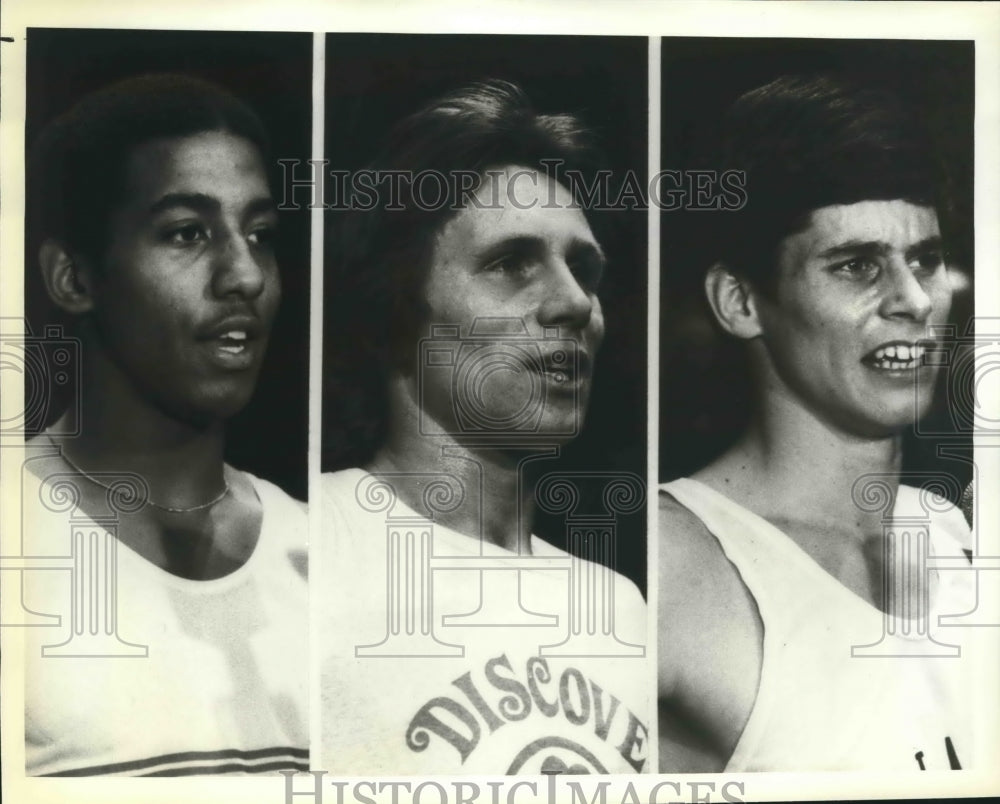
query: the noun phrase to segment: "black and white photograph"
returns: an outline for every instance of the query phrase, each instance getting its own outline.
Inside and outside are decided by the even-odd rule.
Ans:
[[[685,208],[661,213],[660,481],[659,516],[659,755],[661,772],[957,770],[996,760],[988,746],[977,745],[974,629],[962,628],[990,615],[975,610],[972,441],[968,339],[974,335],[973,188],[974,42],[667,39],[662,44],[663,166],[693,190]]]
[[[0,34],[0,799],[18,804],[590,804],[982,798],[1000,793],[1000,86],[1000,2],[703,0],[227,1],[5,0]]]
[[[306,480],[309,254],[309,213],[278,212],[277,158],[309,158],[311,42],[306,34],[34,29],[27,36],[25,303],[30,352],[42,370],[27,376],[26,398],[32,401],[22,482],[22,553],[43,571],[22,573],[21,613],[25,627],[25,774],[29,776],[180,776],[231,773],[255,774],[308,769],[308,625]]]
[[[330,35],[326,47],[326,235],[321,559],[318,571],[336,578],[320,608],[321,745],[316,767],[339,773],[438,774],[640,773],[647,769],[648,733],[645,582],[646,278],[647,41],[640,37]]]

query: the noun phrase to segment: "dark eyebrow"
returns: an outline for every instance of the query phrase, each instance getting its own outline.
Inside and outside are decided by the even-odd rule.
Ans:
[[[501,256],[505,253],[512,250],[517,252],[526,253],[543,249],[545,245],[544,239],[536,236],[528,235],[519,235],[505,238],[498,242],[491,244],[476,256],[483,260],[490,260]],[[599,245],[588,240],[574,239],[567,249],[567,254],[579,256],[587,256],[597,259],[603,267],[607,261],[605,254]]]
[[[890,245],[882,241],[848,241],[828,248],[817,255],[820,259],[827,259],[848,256],[885,256],[893,250]],[[911,259],[915,256],[942,248],[941,236],[935,235],[924,239],[906,249],[905,253],[906,259]]]
[[[217,200],[203,193],[169,193],[162,196],[149,207],[149,212],[154,215],[176,207],[184,207],[204,212],[212,212],[220,210],[220,205]]]
[[[930,253],[943,251],[943,242],[941,236],[932,236],[921,241],[908,248],[905,255],[908,261],[916,257]]]
[[[488,245],[477,255],[480,259],[488,261],[503,256],[506,252],[513,251],[521,253],[526,253],[538,250],[542,247],[542,240],[537,237],[525,235],[504,238]]]
[[[602,248],[597,243],[585,240],[575,240],[570,246],[568,250],[568,255],[575,258],[579,258],[592,259],[598,263],[598,267],[602,269],[606,268],[608,260]]]
[[[205,213],[217,213],[221,208],[219,201],[211,196],[201,193],[168,193],[161,197],[149,207],[149,214],[155,215],[173,208],[182,207]],[[250,202],[244,212],[245,217],[276,211],[276,205],[273,199],[269,197],[260,197]]]
[[[820,252],[817,256],[822,259],[827,259],[848,256],[884,256],[890,252],[891,248],[887,243],[880,241],[861,241],[853,240],[838,244]]]
[[[277,206],[273,198],[269,196],[256,199],[250,202],[244,212],[245,217],[252,217],[256,215],[271,213],[277,214]]]

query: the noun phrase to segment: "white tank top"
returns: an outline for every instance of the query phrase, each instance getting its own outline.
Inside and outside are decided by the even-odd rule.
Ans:
[[[93,604],[73,607],[75,587],[65,558],[56,570],[24,571],[23,604],[28,611],[52,615],[52,626],[25,628],[25,774],[31,776],[172,776],[270,773],[308,769],[308,587],[294,560],[305,552],[308,520],[303,506],[269,482],[247,474],[263,506],[259,542],[245,564],[229,574],[213,580],[190,580],[167,573],[119,541],[116,554],[116,583],[111,587],[115,614],[107,619],[119,641],[107,652],[95,652],[75,631],[95,621]],[[25,469],[24,543],[26,556],[67,557],[76,538],[88,540],[93,554],[103,556],[113,525],[97,522],[75,508],[51,505],[60,498],[56,474],[42,481]],[[98,611],[104,612],[104,592],[94,593]]]
[[[973,696],[961,694],[963,678],[971,675],[970,657],[927,656],[931,652],[946,652],[939,645],[959,644],[963,629],[938,627],[939,615],[964,613],[974,606],[974,572],[961,570],[931,571],[929,631],[935,645],[909,621],[891,618],[842,585],[783,532],[720,493],[695,480],[684,478],[660,486],[699,518],[718,541],[755,600],[763,623],[763,656],[759,687],[749,719],[725,771],[822,770],[936,770],[970,766],[972,755],[970,714],[963,708]],[[900,486],[893,511],[893,523],[921,519],[929,532],[929,555],[960,557],[969,532],[958,509],[926,515],[916,488]]]

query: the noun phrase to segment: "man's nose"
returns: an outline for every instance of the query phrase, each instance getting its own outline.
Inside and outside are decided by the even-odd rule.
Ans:
[[[544,325],[560,325],[580,329],[588,325],[594,312],[595,296],[582,287],[578,279],[565,262],[560,261],[552,265],[550,279],[543,291],[545,295],[538,309],[538,321]]]
[[[258,255],[254,253],[250,243],[239,233],[235,232],[228,235],[218,243],[213,266],[213,288],[216,294],[221,297],[236,295],[248,298],[256,298],[263,291],[267,277],[267,272]]]
[[[882,315],[888,318],[903,318],[920,322],[925,321],[933,309],[933,301],[928,291],[903,259],[890,261],[883,272],[882,281],[884,286],[883,297],[880,308]]]

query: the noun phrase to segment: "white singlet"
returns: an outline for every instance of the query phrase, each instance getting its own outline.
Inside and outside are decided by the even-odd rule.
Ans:
[[[684,478],[660,486],[702,521],[718,542],[756,602],[763,625],[763,658],[757,695],[746,726],[727,765],[726,772],[763,771],[946,769],[972,764],[970,689],[961,685],[969,673],[969,658],[926,655],[942,650],[920,633],[916,620],[892,619],[838,582],[780,529],[699,481]],[[958,509],[926,514],[917,489],[900,485],[892,514],[893,528],[929,529],[929,555],[961,557],[970,532]],[[959,644],[962,629],[939,627],[938,616],[963,614],[973,607],[974,572],[958,570],[929,571],[930,594],[929,635],[942,644]]]
[[[638,589],[626,578],[531,537],[532,556],[522,556],[437,525],[388,495],[365,491],[365,483],[378,481],[358,468],[323,475],[324,578],[320,611],[330,613],[321,625],[322,743],[316,766],[340,775],[607,773],[637,773],[644,769],[648,752],[647,665],[644,655],[646,608]],[[571,577],[576,591],[600,589],[604,595],[577,612],[578,642],[570,638]],[[613,633],[601,631],[603,600],[614,610]]]
[[[88,546],[82,558],[95,578],[102,577],[93,560],[104,562],[111,540],[117,547],[116,583],[73,588],[69,568],[24,571],[24,606],[30,611],[59,617],[50,627],[26,627],[26,774],[31,775],[74,776],[112,775],[165,776],[231,773],[246,774],[308,768],[307,672],[308,592],[301,561],[306,550],[307,522],[304,506],[267,481],[248,475],[264,511],[258,541],[248,561],[231,573],[215,580],[189,580],[166,572],[107,534],[114,524],[97,522],[73,507],[66,510],[51,483],[23,470],[23,530],[26,555],[69,557],[75,539]],[[105,606],[105,588],[112,590],[111,619],[102,608],[99,619],[118,639],[97,643],[72,632],[75,618],[90,632],[90,602],[72,598],[86,587],[99,607]],[[96,650],[108,655],[78,655]]]

